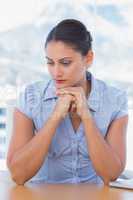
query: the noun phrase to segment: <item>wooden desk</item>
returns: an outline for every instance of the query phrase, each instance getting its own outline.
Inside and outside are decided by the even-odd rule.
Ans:
[[[99,186],[87,184],[79,184],[75,185],[71,184],[49,184],[35,185],[16,186],[12,181],[7,179],[8,178],[3,177],[2,173],[0,173],[0,200],[133,200],[133,190],[128,190],[122,189],[112,188],[105,186]]]

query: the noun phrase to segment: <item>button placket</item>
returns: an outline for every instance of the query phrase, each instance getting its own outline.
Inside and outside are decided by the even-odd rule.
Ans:
[[[77,177],[77,168],[78,154],[78,140],[74,139],[73,141],[72,139],[72,172],[74,177]]]

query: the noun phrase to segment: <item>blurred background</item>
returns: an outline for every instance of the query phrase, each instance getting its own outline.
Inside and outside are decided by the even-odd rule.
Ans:
[[[73,18],[81,20],[85,24],[92,35],[93,39],[93,47],[95,58],[91,70],[98,79],[102,79],[110,84],[126,90],[128,95],[129,113],[130,117],[128,129],[127,148],[128,152],[126,169],[133,169],[133,162],[132,155],[133,149],[132,145],[133,141],[133,132],[132,134],[133,126],[133,55],[132,57],[133,47],[133,1],[129,0],[73,0],[69,1],[65,0],[53,0],[52,2],[47,0],[22,0],[24,1],[16,0],[0,0],[0,170],[6,170],[5,160],[7,147],[11,131],[12,115],[11,115],[13,103],[16,99],[20,88],[31,82],[43,80],[47,81],[49,76],[45,62],[44,42],[49,31],[60,21],[67,18]]]

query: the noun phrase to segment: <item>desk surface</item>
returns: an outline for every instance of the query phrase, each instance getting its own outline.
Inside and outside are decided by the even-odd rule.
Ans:
[[[33,184],[22,186],[16,186],[12,181],[8,179],[3,176],[3,173],[0,173],[0,199],[3,200],[45,200],[43,199],[50,200],[82,200],[112,200],[133,200],[133,190],[129,190],[114,188],[109,187],[105,186],[92,185],[88,184],[74,184],[76,185],[70,184],[43,184],[37,185]]]

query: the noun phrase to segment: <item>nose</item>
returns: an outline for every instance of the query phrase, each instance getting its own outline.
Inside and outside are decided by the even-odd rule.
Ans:
[[[54,68],[54,75],[56,79],[57,79],[63,76],[63,73],[61,67],[56,65]]]

